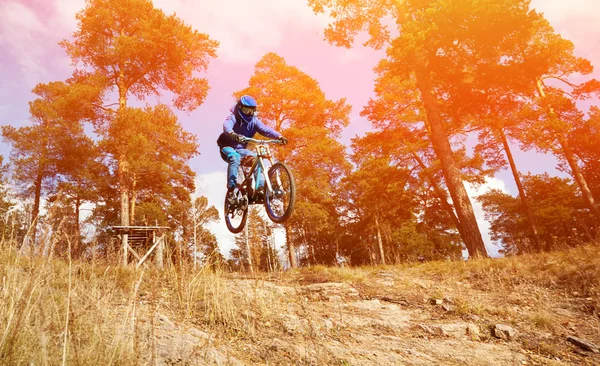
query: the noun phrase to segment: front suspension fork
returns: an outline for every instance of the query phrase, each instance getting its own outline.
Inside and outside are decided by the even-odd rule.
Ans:
[[[259,166],[263,172],[263,173],[265,177],[265,182],[267,186],[269,192],[273,192],[273,187],[271,181],[270,181],[268,172],[265,168],[264,162],[263,162],[262,158],[259,158]],[[283,186],[281,180],[279,171],[276,171],[275,174],[276,182],[279,188]],[[269,157],[269,161],[272,168],[273,162]]]

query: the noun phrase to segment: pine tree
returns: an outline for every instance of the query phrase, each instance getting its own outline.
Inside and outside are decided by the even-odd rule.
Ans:
[[[298,255],[296,245],[304,246],[308,255],[305,260],[310,263],[333,263],[335,259],[334,235],[338,224],[338,213],[336,212],[335,189],[340,179],[349,169],[343,145],[336,140],[342,128],[348,124],[350,108],[344,99],[333,101],[326,98],[317,81],[295,67],[287,64],[283,58],[273,53],[268,53],[255,65],[255,74],[251,77],[248,87],[236,93],[238,97],[245,94],[254,95],[259,105],[259,115],[262,121],[284,134],[289,140],[288,146],[278,150],[275,156],[291,166],[295,177],[297,192],[297,201],[294,214],[285,225],[288,250],[291,266],[296,268]]]
[[[486,250],[475,217],[471,203],[464,186],[460,167],[449,139],[453,130],[462,130],[468,122],[451,113],[456,106],[465,102],[474,103],[478,98],[472,91],[470,81],[486,72],[485,68],[479,69],[476,60],[500,59],[512,50],[514,39],[526,33],[537,16],[528,10],[529,2],[525,0],[473,0],[451,1],[446,0],[389,2],[374,2],[363,0],[344,1],[338,0],[310,0],[309,3],[316,13],[329,12],[335,20],[324,33],[328,41],[339,46],[351,47],[356,35],[363,30],[369,32],[370,39],[364,44],[378,48],[387,46],[388,59],[379,66],[379,73],[386,72],[405,88],[399,98],[402,102],[411,94],[418,90],[415,100],[419,103],[426,118],[428,136],[441,167],[446,184],[462,227],[462,234],[470,255],[486,255]],[[390,30],[384,20],[388,15],[394,19],[398,35],[392,39]],[[405,108],[414,109],[420,108],[409,103]]]
[[[168,16],[154,6],[150,0],[126,0],[122,1],[90,0],[77,16],[79,23],[72,41],[65,40],[61,43],[74,63],[78,64],[102,82],[102,91],[115,90],[118,96],[117,103],[110,104],[108,100],[111,95],[107,93],[98,107],[106,111],[110,117],[108,127],[102,126],[105,131],[121,133],[121,127],[136,128],[127,125],[129,118],[139,117],[142,111],[136,112],[126,106],[131,96],[140,100],[167,91],[173,94],[173,105],[180,110],[192,111],[203,102],[208,91],[208,80],[194,76],[195,72],[206,70],[209,60],[216,56],[215,50],[218,44],[207,36],[194,30],[174,15]],[[121,208],[120,212],[121,224],[127,226],[130,222],[130,205],[135,203],[136,197],[130,197],[131,189],[136,183],[136,177],[130,174],[132,156],[122,155],[128,150],[122,147],[115,147],[118,153],[115,157]],[[118,139],[119,135],[110,135],[109,139]],[[110,108],[114,105],[119,107],[115,110]],[[111,123],[122,125],[117,127]]]

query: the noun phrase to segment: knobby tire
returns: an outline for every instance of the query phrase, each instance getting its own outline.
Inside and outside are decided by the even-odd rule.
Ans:
[[[235,234],[242,232],[244,229],[246,224],[248,212],[248,207],[244,210],[242,216],[240,224],[238,226],[234,226],[234,225],[231,221],[231,219],[229,211],[229,203],[226,195],[224,206],[224,212],[226,225],[229,231]]]
[[[282,223],[288,220],[294,210],[295,202],[295,183],[293,175],[289,167],[285,163],[277,162],[269,169],[268,175],[274,190],[276,187],[278,183],[275,178],[275,172],[279,170],[284,172],[287,178],[282,176],[281,179],[288,179],[287,182],[289,185],[289,204],[282,215],[279,216],[274,213],[271,204],[271,199],[270,195],[275,194],[272,192],[268,192],[265,196],[265,208],[268,216],[274,223]],[[286,185],[283,181],[282,184]]]

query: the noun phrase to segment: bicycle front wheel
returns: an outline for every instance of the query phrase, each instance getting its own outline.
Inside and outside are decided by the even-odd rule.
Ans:
[[[265,193],[265,206],[268,217],[275,223],[282,223],[289,219],[294,209],[295,201],[295,184],[293,176],[288,166],[284,163],[278,162],[273,165],[269,170],[268,175],[269,180],[273,189]]]

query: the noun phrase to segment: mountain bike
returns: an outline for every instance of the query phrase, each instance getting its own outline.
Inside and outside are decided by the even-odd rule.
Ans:
[[[238,187],[234,192],[235,196],[233,200],[225,196],[224,214],[227,227],[231,233],[239,233],[244,229],[247,219],[249,204],[264,204],[268,218],[277,223],[282,223],[289,219],[294,209],[295,201],[295,182],[290,168],[284,162],[274,162],[270,149],[268,144],[281,144],[280,140],[260,140],[246,137],[245,141],[255,143],[256,156],[248,156],[242,159],[238,173]],[[259,187],[259,175],[264,176],[264,187]]]

